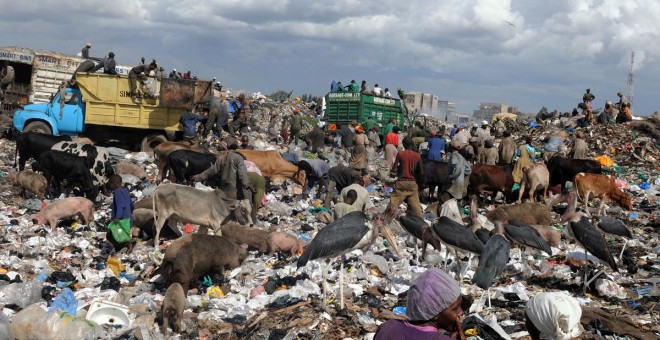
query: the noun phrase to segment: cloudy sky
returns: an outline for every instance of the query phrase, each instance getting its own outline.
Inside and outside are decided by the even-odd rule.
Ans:
[[[398,85],[407,90],[434,93],[444,100],[454,101],[459,113],[470,113],[482,102],[504,102],[526,112],[537,112],[542,106],[563,111],[573,109],[588,86],[596,96],[595,108],[603,106],[605,100],[617,101],[616,92],[626,92],[631,50],[635,52],[634,109],[635,114],[648,114],[659,109],[656,80],[660,78],[660,0],[556,0],[550,1],[508,0],[386,0],[372,1],[350,0],[321,1],[313,0],[38,0],[22,1],[20,6],[10,0],[0,0],[5,5],[0,13],[0,40],[4,46],[15,45],[75,54],[88,42],[93,42],[92,56],[102,56],[113,50],[120,64],[136,64],[142,56],[159,61],[166,69],[189,70],[203,78],[217,77],[226,87],[270,93],[278,89],[293,90],[295,94],[326,94],[332,80],[365,80],[395,90]]]

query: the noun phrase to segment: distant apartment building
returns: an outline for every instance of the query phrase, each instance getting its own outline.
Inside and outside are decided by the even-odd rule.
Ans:
[[[485,120],[490,121],[493,115],[499,113],[506,112],[510,112],[508,104],[498,103],[480,103],[479,110],[474,110],[473,115],[474,120]],[[518,109],[514,107],[517,110]]]
[[[439,108],[439,102],[438,97],[434,95],[429,93],[415,92],[411,92],[406,94],[405,103],[409,111],[418,110],[419,113],[431,115],[438,116]]]
[[[438,103],[438,117],[443,120],[448,121],[449,121],[454,117],[456,116],[456,112],[455,103],[453,102],[448,101],[444,100],[439,100]]]

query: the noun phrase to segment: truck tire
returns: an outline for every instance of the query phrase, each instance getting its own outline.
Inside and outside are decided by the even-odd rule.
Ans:
[[[29,123],[24,127],[23,132],[36,132],[51,135],[52,131],[50,127],[47,123],[40,121],[34,121]]]
[[[141,143],[141,147],[140,148],[142,152],[153,152],[153,148],[157,146],[159,144],[163,142],[167,141],[167,139],[164,135],[160,134],[151,134],[144,137]]]

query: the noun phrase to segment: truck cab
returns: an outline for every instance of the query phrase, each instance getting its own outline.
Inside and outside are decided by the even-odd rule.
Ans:
[[[84,130],[84,110],[85,106],[79,89],[67,87],[64,91],[64,98],[61,97],[61,91],[56,92],[48,103],[32,104],[27,105],[15,112],[13,119],[13,125],[16,130],[24,132],[32,131],[57,135],[76,135],[81,134]]]

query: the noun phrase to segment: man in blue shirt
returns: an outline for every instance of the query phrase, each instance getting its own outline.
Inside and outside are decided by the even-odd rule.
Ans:
[[[131,238],[130,228],[133,221],[132,213],[134,208],[134,204],[127,189],[122,186],[123,182],[120,176],[115,174],[109,177],[108,184],[113,193],[113,199],[111,207],[111,222],[108,226],[108,230],[105,238],[113,245],[116,251],[121,250],[124,246],[129,245],[129,253],[132,249],[133,243],[130,242]]]
[[[191,107],[188,111],[183,114],[180,118],[180,122],[183,127],[183,137],[184,141],[189,142],[187,143],[193,144],[197,136],[197,122],[202,122],[206,120],[204,116],[194,113]]]
[[[445,144],[446,142],[442,135],[431,132],[431,136],[428,141],[428,159],[438,161],[442,161],[442,155],[445,150]]]

